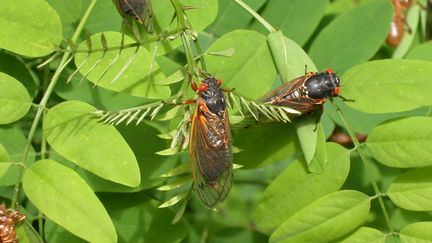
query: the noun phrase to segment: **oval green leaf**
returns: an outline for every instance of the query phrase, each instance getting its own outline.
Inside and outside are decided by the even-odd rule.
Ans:
[[[428,166],[432,166],[432,140],[430,139],[432,136],[432,117],[411,117],[382,124],[373,129],[367,139],[366,143],[373,156],[381,163],[389,167],[408,168]]]
[[[236,50],[232,57],[212,56],[207,56],[207,65],[210,72],[224,81],[223,86],[237,89],[244,95],[250,98],[257,98],[265,94],[270,88],[276,75],[276,71],[272,59],[265,37],[257,32],[245,30],[237,30],[224,35],[220,38],[209,48],[207,52],[218,52],[232,48]]]
[[[370,198],[366,195],[360,192],[346,190],[348,191],[340,191],[327,195],[304,208],[284,222],[270,237],[270,242],[293,242],[297,243],[308,242],[327,242],[338,238],[351,231],[364,222],[368,215],[370,208]]]
[[[432,92],[432,82],[429,81],[432,74],[432,62],[415,60],[379,60],[365,63],[357,66],[344,73],[341,78],[344,85],[342,90],[341,95],[354,99],[356,102],[345,102],[349,106],[364,112],[371,113],[380,113],[399,112],[411,110],[423,106],[431,105],[432,101],[429,96]]]
[[[41,239],[41,237],[38,233],[29,222],[25,221],[23,223],[19,223],[16,227],[16,236],[20,243],[41,243],[45,242]]]
[[[273,229],[279,226],[287,219],[306,206],[321,197],[337,190],[342,186],[349,172],[349,151],[340,146],[332,143],[327,144],[328,161],[325,166],[324,171],[320,174],[309,173],[307,168],[303,159],[294,162],[273,181],[263,194],[255,212],[254,218],[259,228],[268,231]]]
[[[411,224],[402,229],[399,235],[402,243],[423,243],[432,242],[432,222],[418,222]]]
[[[394,203],[398,206],[405,209],[415,211],[432,211],[432,180],[431,176],[432,172],[432,167],[427,167],[409,171],[396,178],[394,182],[389,186],[387,194]]]
[[[13,1],[3,1],[0,5],[0,11],[2,15],[0,19],[0,47],[7,50],[23,55],[33,57],[45,56],[53,52],[60,43],[62,39],[62,31],[61,20],[53,8],[43,0],[17,0]]]
[[[357,230],[339,242],[342,243],[362,243],[366,242],[371,243],[384,243],[386,239],[386,234],[376,229],[367,227],[362,227]]]
[[[316,0],[312,1],[298,0],[269,0],[261,14],[262,18],[263,17],[276,28],[281,30],[291,39],[300,45],[304,45],[315,29],[318,25],[324,14],[328,0]],[[262,25],[257,21],[255,21],[253,27],[263,33],[267,32]]]
[[[0,124],[4,124],[11,123],[18,120],[24,116],[29,110],[31,106],[31,99],[29,94],[24,86],[18,81],[12,77],[6,74],[0,72],[0,89],[4,92],[0,92]]]
[[[53,160],[42,160],[33,164],[26,172],[23,178],[23,189],[29,199],[42,213],[74,234],[90,242],[117,242],[117,235],[113,224],[103,205],[96,196],[83,179],[76,174],[73,170],[64,166]]]
[[[308,71],[317,71],[315,65],[309,57],[301,47],[296,43],[285,36],[283,34],[280,30],[269,34],[267,38],[274,62],[283,82],[287,82],[293,79],[304,75],[306,65]]]
[[[97,120],[91,113],[97,109],[85,103],[77,101],[69,101],[61,103],[50,109],[44,121],[44,134],[48,142],[59,154],[83,168],[105,179],[125,185],[134,187],[140,184],[140,173],[137,161],[133,152],[119,133],[114,127],[100,123]]]
[[[393,9],[389,1],[373,1],[370,3],[361,5],[340,15],[327,26],[320,33],[313,43],[309,52],[310,56],[320,70],[327,68],[332,68],[339,72],[341,72],[355,65],[368,60],[378,51],[387,35],[392,17]]]
[[[141,46],[135,54],[136,48],[127,48],[122,50],[119,57],[119,49],[111,50],[106,52],[98,51],[93,51],[90,55],[81,52],[76,54],[75,63],[81,74],[96,85],[111,90],[136,96],[156,99],[169,97],[171,92],[169,87],[165,85],[167,79],[154,59],[152,54]],[[122,35],[118,32],[103,32],[109,47],[120,46]],[[103,48],[101,40],[101,33],[91,36],[92,48],[97,49]],[[136,42],[127,36],[124,36],[124,44],[130,44]],[[87,50],[87,45],[85,40],[78,48],[80,50]],[[115,61],[117,55],[119,60]],[[121,71],[126,68],[123,73]]]

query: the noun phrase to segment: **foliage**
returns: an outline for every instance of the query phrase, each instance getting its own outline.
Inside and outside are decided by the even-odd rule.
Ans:
[[[121,17],[110,0],[14,0],[0,4],[0,49],[0,194],[2,201],[26,214],[25,222],[18,224],[16,230],[20,242],[144,242],[383,242],[393,240],[404,242],[432,242],[432,143],[431,92],[432,61],[431,27],[427,23],[426,1],[418,1],[406,11],[408,30],[396,50],[385,44],[393,13],[391,1],[379,0],[152,0],[155,26],[155,33],[146,33],[143,27],[131,19]],[[233,187],[226,200],[214,210],[207,209],[193,192],[188,153],[189,123],[195,107],[187,101],[197,96],[189,87],[193,80],[197,81],[201,69],[222,80],[229,106],[235,166]],[[344,103],[337,97],[326,102],[320,122],[316,124],[317,113],[299,115],[296,110],[264,104],[259,99],[274,87],[305,74],[305,66],[309,72],[333,68],[342,80],[341,95],[356,101]],[[335,127],[350,137],[354,146],[347,148],[332,142]],[[357,134],[368,135],[364,142],[358,142]]]

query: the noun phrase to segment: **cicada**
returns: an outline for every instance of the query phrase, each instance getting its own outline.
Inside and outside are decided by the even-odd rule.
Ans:
[[[211,208],[225,199],[230,190],[233,177],[233,167],[232,142],[225,96],[220,86],[222,82],[213,77],[207,76],[201,83],[199,87],[193,85],[192,87],[198,94],[195,111],[192,117],[192,121],[190,134],[190,157],[195,190],[205,205]]]
[[[153,8],[152,10],[151,0],[113,0],[114,4],[116,5],[117,9],[122,16],[128,16],[133,18],[139,22],[139,23],[143,24],[145,29],[148,33],[152,33],[154,31]]]
[[[272,105],[288,107],[298,111],[302,114],[310,112],[318,109],[322,109],[323,105],[328,98],[339,96],[340,86],[340,80],[332,69],[328,69],[324,72],[318,73],[314,72],[310,72],[303,76],[295,79],[282,85],[266,94],[262,99],[263,102]],[[341,97],[345,100],[348,99]]]
[[[0,204],[0,242],[5,243],[18,243],[18,241],[16,237],[15,224],[25,219],[25,215],[20,212],[16,210],[11,210],[13,211],[8,210],[4,204]]]

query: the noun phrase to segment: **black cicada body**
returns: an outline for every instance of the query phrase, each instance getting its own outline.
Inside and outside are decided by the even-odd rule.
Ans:
[[[303,76],[295,79],[282,85],[266,94],[261,100],[265,103],[280,106],[288,107],[298,111],[302,114],[310,112],[318,108],[322,108],[325,101],[329,98],[338,96],[340,89],[340,80],[331,69],[327,69],[325,72],[319,73],[310,72]]]

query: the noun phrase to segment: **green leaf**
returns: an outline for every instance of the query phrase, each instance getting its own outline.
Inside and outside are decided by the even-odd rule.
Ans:
[[[5,49],[23,55],[33,57],[45,56],[53,52],[55,47],[59,45],[62,39],[62,33],[61,22],[59,17],[53,8],[43,0],[34,0],[30,1],[24,0],[17,0],[13,1],[7,1],[0,3],[0,11],[2,14],[0,20],[0,32],[3,33],[0,37],[0,48]]]
[[[402,229],[399,235],[402,243],[418,243],[422,242],[423,243],[432,242],[432,222],[417,222],[409,225]]]
[[[41,238],[40,236],[32,226],[31,224],[26,221],[22,222],[24,223],[20,223],[16,225],[16,236],[20,243],[42,243],[44,242]]]
[[[415,47],[407,54],[406,59],[412,59],[423,60],[432,61],[432,54],[431,56],[432,50],[432,41],[427,41],[429,42],[422,43],[422,44]]]
[[[335,239],[349,232],[361,224],[367,218],[370,207],[370,198],[366,195],[357,191],[340,191],[327,195],[304,208],[284,222],[270,237],[270,242],[294,242],[298,243],[305,242],[327,242]]]
[[[364,112],[376,113],[401,112],[411,110],[423,106],[431,105],[432,103],[430,96],[432,92],[432,84],[429,79],[432,75],[432,62],[413,60],[379,60],[365,63],[357,66],[344,73],[341,78],[344,85],[341,94],[342,96],[352,98],[356,102],[345,102],[349,106]]]
[[[4,176],[8,170],[10,166],[14,165],[10,161],[9,155],[5,147],[0,143],[0,178]]]
[[[321,31],[317,38],[313,42],[309,52],[310,56],[320,70],[331,67],[338,72],[342,72],[355,65],[368,60],[373,57],[381,46],[389,30],[393,10],[389,1],[373,1],[373,2],[359,6],[351,10],[340,15]]]
[[[117,242],[116,230],[102,204],[83,179],[78,176],[74,171],[52,160],[42,160],[33,164],[26,172],[23,178],[23,188],[27,196],[34,205],[46,216],[76,235],[90,242]]]
[[[252,127],[249,129],[245,129],[233,130],[233,141],[235,146],[242,150],[241,152],[234,154],[234,161],[238,164],[244,165],[246,169],[261,167],[284,159],[293,154],[300,149],[298,144],[296,141],[296,136],[293,128],[291,124],[276,123],[278,124],[264,124],[257,127]]]
[[[106,206],[115,225],[120,238],[119,242],[180,242],[186,236],[186,228],[183,220],[176,224],[170,224],[175,215],[170,209],[161,209],[157,208],[157,202],[151,200],[143,193],[138,194],[105,194],[102,196],[102,200]]]
[[[74,235],[59,225],[55,223],[51,220],[50,219],[46,219],[44,226],[44,236],[46,240],[46,242],[55,243],[85,243],[86,241]]]
[[[317,120],[316,116],[310,115],[297,120],[295,124],[297,134],[304,157],[307,164],[311,172],[321,173],[324,167],[327,160],[326,143],[323,128],[321,124],[317,124]]]
[[[276,28],[281,30],[291,39],[300,45],[304,45],[319,23],[324,14],[327,3],[328,5],[328,0],[316,0],[312,1],[296,0],[269,0],[261,14],[262,18],[263,17]],[[258,30],[259,30],[263,33],[267,33],[259,22],[255,21],[253,27]]]
[[[275,64],[279,74],[283,82],[287,82],[293,79],[304,75],[306,65],[308,71],[317,71],[315,66],[309,57],[301,47],[296,43],[285,36],[283,34],[281,31],[276,31],[268,35],[267,39],[272,55]]]
[[[368,136],[366,143],[373,156],[381,163],[389,167],[408,168],[428,166],[432,166],[432,140],[430,139],[432,135],[432,117],[410,117],[408,118],[400,119],[377,126]]]
[[[211,33],[216,36],[221,36],[226,33],[238,29],[247,29],[250,22],[252,21],[253,17],[232,0],[219,0],[219,5],[218,14],[215,21],[211,25],[206,28],[206,32]],[[244,2],[249,6],[255,10],[257,10],[265,4],[266,0],[245,0]]]
[[[47,140],[53,149],[69,160],[81,167],[105,179],[125,185],[133,187],[139,185],[141,179],[140,178],[139,168],[135,157],[131,149],[116,129],[111,126],[101,124],[97,120],[91,113],[97,109],[85,103],[77,101],[69,101],[61,103],[50,109],[46,116],[43,129]]]
[[[362,227],[357,230],[339,242],[342,243],[361,243],[365,242],[372,243],[384,243],[386,239],[386,234],[376,229],[367,227]]]
[[[24,154],[24,149],[27,143],[27,139],[26,138],[21,131],[21,130],[15,127],[10,127],[0,126],[0,144],[2,144],[7,151],[9,155],[8,161],[19,162],[24,162],[22,161]],[[11,185],[15,185],[18,174],[19,167],[15,166],[10,166],[8,170],[5,175],[0,177],[0,185],[4,186]],[[35,152],[32,146],[30,146],[28,151],[27,160],[23,163],[28,167],[35,159]]]
[[[104,54],[100,51],[94,51],[89,55],[86,53],[76,53],[75,63],[77,67],[82,66],[80,70],[81,74],[96,85],[111,90],[129,94],[135,96],[158,99],[159,98],[166,98],[170,96],[170,88],[163,84],[166,79],[159,66],[153,59],[153,54],[149,53],[146,49],[141,47],[136,54],[135,52],[136,48],[131,48],[123,49],[117,61],[113,65],[112,63],[115,58],[119,54],[119,50],[114,50],[108,51]],[[121,40],[121,33],[117,32],[103,32],[107,40],[109,47],[120,46]],[[94,49],[102,48],[102,44],[100,40],[102,34],[98,33],[91,37],[92,45]],[[135,41],[125,35],[124,44],[134,43]],[[85,41],[79,45],[79,50],[87,50],[87,45]],[[125,71],[121,75],[122,70],[127,67]]]
[[[61,76],[60,80],[57,84],[55,88],[55,92],[61,97],[66,100],[77,100],[85,102],[90,104],[100,109],[109,110],[119,110],[132,107],[141,105],[145,103],[154,100],[149,100],[141,97],[137,97],[124,93],[120,93],[96,86],[89,82],[79,82],[82,76],[81,74],[77,74],[73,77],[69,83],[65,82],[72,73],[72,70],[65,70]]]
[[[236,50],[232,57],[208,56],[206,61],[210,72],[216,75],[220,79],[224,81],[223,86],[236,89],[241,90],[242,94],[250,98],[257,98],[265,94],[271,86],[275,77],[276,71],[274,67],[271,55],[265,37],[257,32],[245,30],[237,30],[224,35],[218,39],[208,50],[208,52],[217,52],[232,48]]]
[[[31,99],[25,87],[18,81],[14,78],[6,74],[0,72],[0,88],[3,92],[0,93],[0,124],[4,124],[11,123],[18,120],[24,116],[29,110],[31,106]]]
[[[431,176],[432,170],[432,166],[423,168],[412,170],[405,173],[396,178],[394,182],[389,186],[387,194],[394,203],[398,206],[404,209],[415,211],[432,211],[432,180]]]
[[[327,143],[328,161],[322,174],[309,173],[307,168],[303,159],[295,161],[276,178],[264,192],[255,212],[254,218],[258,227],[264,230],[271,230],[280,225],[287,219],[306,206],[321,197],[337,190],[342,186],[349,173],[349,151],[337,144]]]
[[[37,76],[33,75],[32,71],[24,62],[20,57],[12,53],[6,52],[0,52],[0,72],[2,72],[13,77],[17,80],[21,82],[27,90],[31,97],[34,97],[38,91],[39,80]]]

